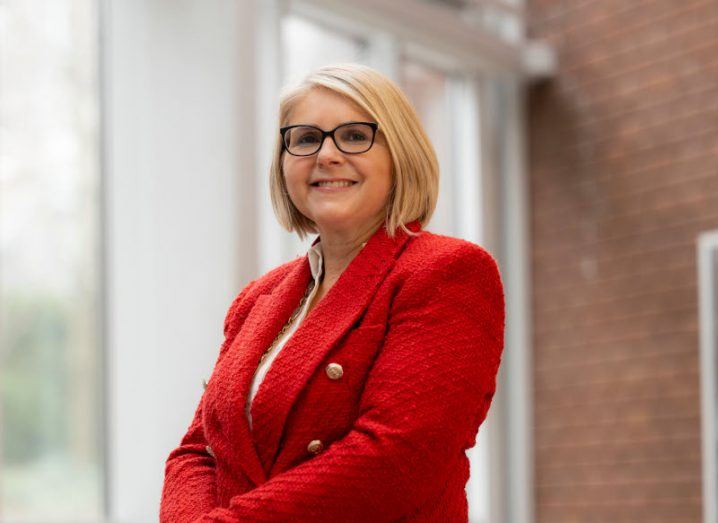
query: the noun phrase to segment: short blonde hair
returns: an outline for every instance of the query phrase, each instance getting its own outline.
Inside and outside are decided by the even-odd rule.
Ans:
[[[279,128],[287,124],[290,113],[297,103],[312,89],[321,88],[327,89],[348,99],[375,119],[386,139],[392,160],[392,186],[386,210],[385,226],[390,237],[394,237],[396,229],[400,227],[408,234],[415,234],[405,226],[415,220],[419,220],[423,229],[429,221],[435,209],[439,191],[439,166],[435,151],[410,101],[397,85],[383,74],[368,66],[352,63],[344,63],[321,67],[311,72],[296,84],[285,87],[281,92],[276,140],[270,171],[270,192],[273,209],[280,223],[287,231],[296,231],[302,241],[308,233],[318,233],[315,223],[299,211],[290,199],[286,186],[282,166],[283,148]]]

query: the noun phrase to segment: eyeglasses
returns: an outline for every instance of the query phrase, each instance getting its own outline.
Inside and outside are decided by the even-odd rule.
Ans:
[[[349,122],[340,125],[330,131],[325,131],[315,126],[307,125],[294,125],[280,128],[284,150],[295,156],[309,156],[319,152],[327,136],[331,136],[337,148],[342,152],[348,154],[358,154],[366,152],[372,147],[378,127],[378,123],[370,122]]]

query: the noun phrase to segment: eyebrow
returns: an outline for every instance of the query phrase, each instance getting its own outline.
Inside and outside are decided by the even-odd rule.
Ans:
[[[371,122],[371,120],[358,120],[354,119],[356,120],[350,120],[340,123],[333,127],[335,127],[335,128],[342,125],[353,123],[364,123]],[[298,123],[294,124],[290,123],[287,123],[286,126],[302,125],[311,126],[319,128],[321,128],[317,123],[311,122],[313,123]]]

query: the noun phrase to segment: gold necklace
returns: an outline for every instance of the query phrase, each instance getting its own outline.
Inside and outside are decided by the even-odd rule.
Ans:
[[[274,346],[292,324],[303,308],[307,299],[315,285],[315,280],[311,279],[299,304],[270,345],[268,349],[264,352],[259,361],[260,366]],[[360,250],[366,246],[368,240],[361,244]],[[323,270],[319,280],[322,282],[324,278]]]
[[[259,365],[261,365],[277,342],[291,325],[302,310],[308,297],[315,286],[315,280],[311,279],[299,304],[270,345],[268,349],[264,352],[259,361]]]

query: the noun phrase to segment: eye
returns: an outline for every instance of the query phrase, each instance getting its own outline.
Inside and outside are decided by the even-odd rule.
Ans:
[[[341,135],[342,140],[349,141],[347,142],[365,141],[369,139],[367,134],[360,129],[353,128],[355,129],[350,128],[342,132]]]
[[[301,126],[290,129],[285,137],[285,141],[288,148],[305,148],[314,147],[321,142],[322,134],[315,128],[307,126]]]
[[[310,132],[304,132],[300,133],[294,141],[299,144],[313,144],[318,141],[318,137],[316,133]]]

